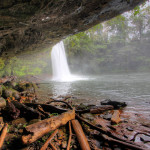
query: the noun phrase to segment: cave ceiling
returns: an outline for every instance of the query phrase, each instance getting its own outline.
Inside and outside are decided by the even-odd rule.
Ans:
[[[124,12],[132,9],[136,6],[144,2],[144,0],[0,0],[0,56],[8,56],[20,54],[26,52],[33,52],[40,51],[46,48],[50,47],[59,41],[67,37],[67,36],[75,34],[79,32],[84,31],[97,24],[110,19]]]

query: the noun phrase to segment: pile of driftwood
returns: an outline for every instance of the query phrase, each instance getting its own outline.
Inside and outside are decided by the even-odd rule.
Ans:
[[[138,145],[135,141],[137,135],[142,134],[149,137],[150,131],[148,127],[136,130],[133,126],[129,128],[129,122],[126,122],[120,119],[120,116],[123,111],[123,108],[127,105],[124,103],[108,100],[102,101],[100,106],[88,105],[77,105],[76,107],[72,107],[70,101],[70,97],[66,97],[61,99],[61,100],[50,98],[50,101],[43,104],[39,103],[35,103],[36,95],[35,90],[36,86],[32,84],[34,83],[20,82],[14,85],[14,78],[12,77],[7,80],[1,80],[1,84],[2,90],[0,104],[1,110],[0,127],[1,131],[0,142],[0,148],[9,149],[14,149],[15,140],[11,140],[11,144],[7,141],[7,137],[11,132],[14,134],[17,132],[18,137],[16,137],[16,141],[19,141],[19,145],[15,149],[20,149],[27,146],[27,149],[39,149],[43,150],[50,149],[56,150],[57,149],[77,149],[88,150],[93,149],[97,150],[102,149],[137,149],[142,150],[146,149],[145,145]],[[19,118],[25,118],[26,123],[22,125],[18,131],[13,130],[7,134],[8,126],[13,124],[14,120],[16,121]],[[17,91],[19,95],[12,95],[14,91],[6,96],[7,91],[10,87],[10,85],[12,89]],[[125,124],[127,129],[134,134],[131,139],[127,134],[126,135],[127,131],[122,131]],[[145,143],[150,142],[143,139]],[[3,124],[3,119],[7,123]],[[31,121],[36,119],[36,121],[31,123]],[[18,128],[19,121],[16,127]],[[63,128],[66,128],[65,132]],[[61,135],[60,132],[64,132]],[[4,142],[5,137],[6,141]],[[42,137],[44,140],[42,141]]]

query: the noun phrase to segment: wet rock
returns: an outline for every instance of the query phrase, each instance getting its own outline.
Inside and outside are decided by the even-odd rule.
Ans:
[[[120,111],[116,110],[115,109],[111,119],[111,123],[113,124],[117,124],[121,122],[120,115]]]
[[[39,119],[33,119],[32,121],[31,119],[28,125],[30,125],[38,122],[42,120]]]
[[[93,115],[90,113],[86,113],[81,115],[82,117],[91,121],[94,120],[94,115]]]
[[[75,108],[78,110],[82,110],[87,109],[87,105],[86,105],[82,103],[81,103]]]
[[[3,93],[2,96],[5,98],[11,97],[15,97],[15,99],[19,99],[20,97],[20,96],[19,92],[15,90],[10,88],[6,88]]]
[[[14,125],[23,124],[23,125],[27,123],[28,122],[24,119],[26,118],[19,118],[17,119],[16,119],[12,121],[12,125]]]
[[[0,85],[0,96],[2,96],[4,91],[6,88],[4,85]]]
[[[129,131],[133,131],[133,128],[129,127],[125,128]]]
[[[2,97],[0,97],[0,108],[2,108],[6,107],[6,100]]]
[[[113,109],[118,109],[122,107],[126,107],[128,105],[124,102],[113,101],[109,99],[107,99],[103,101],[102,100],[101,105],[111,105],[115,108]]]
[[[26,91],[30,89],[30,90],[33,89],[32,83],[21,82],[16,86],[16,90],[18,90],[20,92]]]
[[[142,124],[142,125],[150,128],[150,123],[149,119],[143,116],[144,117],[138,117],[137,120],[138,122]]]
[[[10,97],[12,97],[13,89],[5,89],[2,96],[5,98]]]
[[[104,119],[99,117],[98,117],[94,119],[95,125],[98,126],[102,127],[106,129],[109,128],[106,126],[110,125],[110,121]]]
[[[17,84],[15,81],[8,81],[3,84],[3,85],[10,88],[15,88]]]
[[[103,115],[103,119],[110,120],[111,120],[112,116],[112,114],[108,113]]]
[[[140,139],[141,141],[145,143],[150,142],[150,136],[142,135],[141,134]]]

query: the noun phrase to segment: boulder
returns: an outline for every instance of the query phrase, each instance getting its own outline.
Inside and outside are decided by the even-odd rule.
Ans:
[[[6,105],[6,100],[2,97],[0,97],[0,108],[4,108]]]
[[[2,96],[5,98],[11,97],[15,97],[15,99],[19,99],[20,97],[20,96],[19,92],[11,88],[6,88],[3,92]]]
[[[126,107],[128,105],[124,102],[113,101],[109,99],[107,99],[103,101],[102,100],[101,105],[111,105],[115,108],[113,109],[118,109],[122,107]]]

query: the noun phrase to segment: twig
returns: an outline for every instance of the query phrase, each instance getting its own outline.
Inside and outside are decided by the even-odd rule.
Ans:
[[[53,138],[53,137],[57,134],[58,130],[57,128],[50,136],[40,150],[46,150],[48,146]]]
[[[49,117],[49,113],[45,112],[41,106],[39,104],[38,107],[37,107],[39,111],[47,117]]]
[[[136,136],[140,134],[143,134],[147,136],[150,136],[149,134],[143,132],[140,132],[136,133],[132,139],[129,141],[135,141]]]
[[[71,122],[70,120],[69,123],[69,140],[68,141],[67,150],[70,150],[70,146],[72,135]]]
[[[49,143],[53,150],[57,150],[57,148],[51,143]]]
[[[0,150],[2,148],[4,141],[5,138],[7,133],[8,124],[6,123],[2,131],[2,133],[0,137]]]

